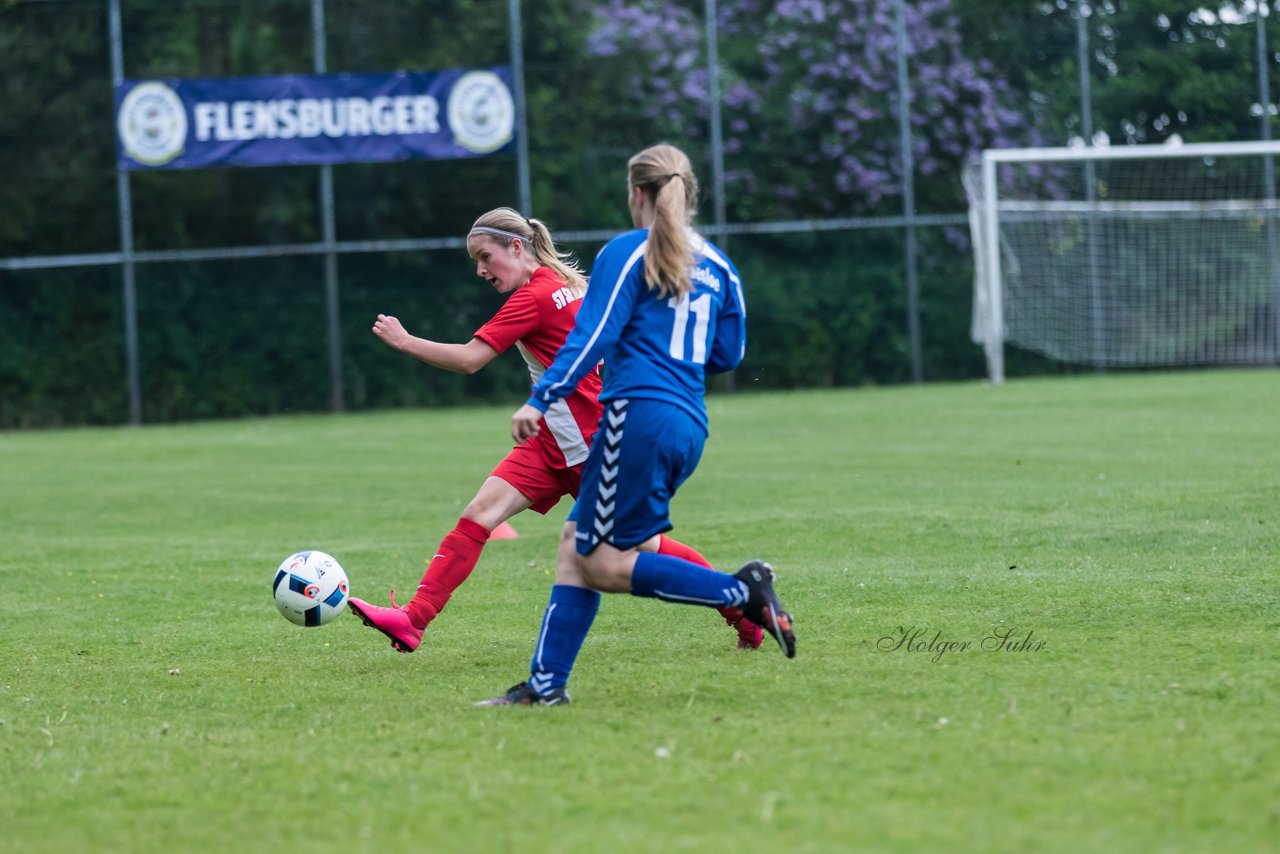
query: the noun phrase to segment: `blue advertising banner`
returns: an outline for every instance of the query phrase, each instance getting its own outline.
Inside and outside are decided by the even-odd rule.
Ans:
[[[119,166],[128,170],[379,162],[413,158],[446,159],[478,157],[510,148],[514,137],[515,113],[509,68],[375,74],[295,75],[242,78],[127,81],[116,87],[116,119]]]

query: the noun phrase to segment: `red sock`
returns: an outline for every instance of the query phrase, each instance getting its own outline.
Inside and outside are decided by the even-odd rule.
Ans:
[[[711,564],[694,548],[661,534],[657,553],[677,557],[708,568],[713,568]]]
[[[442,540],[425,573],[412,600],[405,608],[415,628],[425,628],[444,607],[452,594],[470,575],[490,534],[490,530],[471,520],[461,517],[455,528]]]

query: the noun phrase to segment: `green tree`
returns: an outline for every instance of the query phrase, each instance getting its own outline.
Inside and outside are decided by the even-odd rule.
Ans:
[[[1189,4],[1173,9],[1163,0],[1125,0],[1102,4],[1090,21],[1095,110],[1098,127],[1106,131],[1114,142],[1159,143],[1176,133],[1187,141],[1226,141],[1258,138],[1260,129],[1258,116],[1255,3],[1230,0],[1199,7]]]

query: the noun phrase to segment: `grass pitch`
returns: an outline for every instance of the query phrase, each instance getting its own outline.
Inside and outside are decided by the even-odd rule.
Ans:
[[[1270,851],[1280,840],[1277,530],[1280,526],[1280,401],[1275,370],[1066,378],[851,391],[714,397],[711,440],[699,471],[676,500],[676,534],[728,570],[757,555],[773,561],[799,636],[798,658],[788,663],[774,647],[741,654],[713,611],[607,596],[571,683],[574,707],[476,710],[469,705],[523,679],[552,576],[555,538],[568,506],[513,520],[519,539],[493,543],[414,656],[398,655],[348,613],[328,627],[301,630],[276,614],[268,589],[274,567],[294,549],[323,548],[344,563],[356,594],[379,602],[391,586],[409,594],[440,539],[503,451],[511,407],[261,420],[159,427],[0,434],[0,577],[7,601],[0,623],[0,849],[7,851],[804,851]]]

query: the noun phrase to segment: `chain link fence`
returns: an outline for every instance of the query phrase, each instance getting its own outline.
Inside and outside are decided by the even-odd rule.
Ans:
[[[465,341],[497,305],[477,289],[461,238],[477,213],[506,203],[541,218],[585,260],[627,221],[621,193],[625,158],[642,146],[664,138],[690,149],[706,188],[699,228],[732,251],[750,288],[752,350],[735,378],[738,388],[898,382],[982,376],[982,352],[968,341],[971,270],[960,168],[980,148],[993,145],[1152,141],[1177,133],[1224,138],[1271,138],[1273,53],[1268,3],[1238,2],[1173,15],[1161,3],[1005,2],[685,2],[357,2],[350,0],[205,1],[179,8],[157,0],[11,2],[0,14],[8,118],[0,116],[0,174],[15,191],[0,222],[0,427],[72,423],[135,423],[288,411],[323,411],[516,398],[527,380],[516,363],[464,381],[390,355],[367,332],[376,312],[396,313],[419,335]],[[510,155],[473,160],[130,173],[115,169],[111,87],[124,79],[478,67],[509,64],[517,73],[518,150]],[[1154,77],[1152,54],[1189,82],[1205,73],[1206,48],[1236,89],[1217,111],[1178,106],[1179,91],[1165,91],[1167,103],[1145,103],[1122,84]]]

